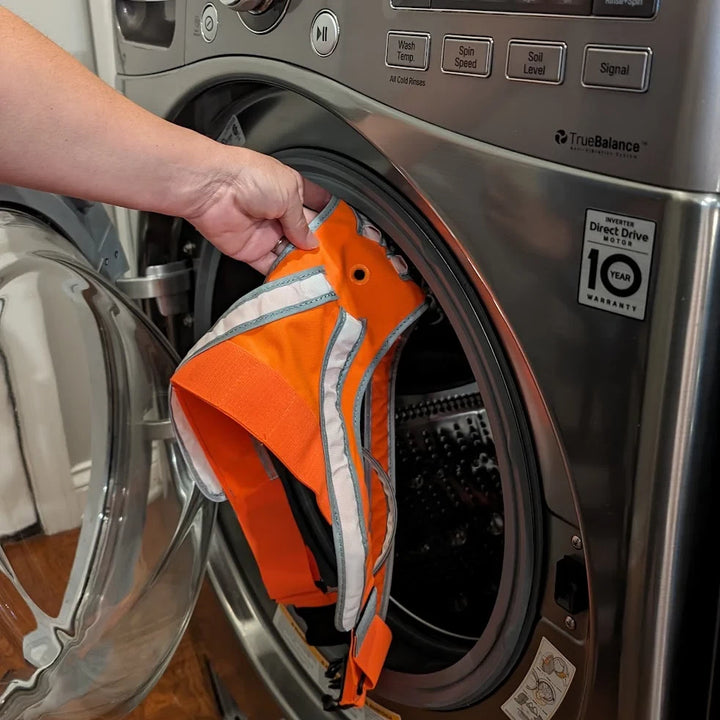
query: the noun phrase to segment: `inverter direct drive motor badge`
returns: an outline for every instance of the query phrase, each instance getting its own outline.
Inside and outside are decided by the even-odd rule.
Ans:
[[[364,705],[366,692],[376,686],[392,637],[385,621],[390,585],[388,558],[392,552],[396,520],[393,459],[394,439],[394,378],[404,335],[426,308],[424,293],[408,275],[405,260],[390,250],[378,229],[344,202],[334,199],[310,224],[319,241],[319,249],[301,252],[289,246],[283,250],[263,285],[238,301],[190,351],[171,380],[171,418],[183,452],[201,490],[212,499],[230,501],[258,563],[267,592],[277,602],[302,608],[335,605],[335,629],[348,635],[348,655],[328,667],[338,698],[323,697],[326,710]],[[331,528],[337,572],[328,573],[315,556],[306,530],[296,523],[292,503],[276,471],[280,469],[313,493],[319,514]]]

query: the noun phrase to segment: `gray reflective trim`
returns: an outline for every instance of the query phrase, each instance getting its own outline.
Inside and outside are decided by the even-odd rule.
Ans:
[[[351,207],[351,209],[355,218],[356,224],[356,235],[362,235],[362,231],[363,223],[364,218],[360,214],[355,208]]]
[[[320,415],[321,437],[326,467],[326,485],[329,497],[332,520],[332,527],[337,566],[338,582],[338,597],[334,622],[337,628],[341,628],[342,622],[339,616],[339,610],[345,599],[345,589],[347,573],[345,565],[345,549],[337,503],[331,479],[330,457],[327,436],[326,420],[323,412],[325,393],[325,385],[324,381],[331,350],[334,346],[339,336],[342,327],[345,321],[346,313],[341,307],[335,326],[326,346],[320,380]]]
[[[397,376],[402,353],[409,334],[405,334],[398,339],[391,367],[388,388],[387,434],[388,438],[388,479],[392,493],[395,497],[396,482],[395,465],[395,417]],[[385,580],[380,598],[380,603],[378,614],[384,619],[387,615],[390,598],[394,560],[394,537],[387,557],[385,573]]]
[[[341,404],[342,394],[346,378],[350,368],[354,360],[365,337],[367,325],[366,320],[361,321],[361,331],[356,342],[351,351],[338,379],[338,387],[337,391],[338,405],[338,411],[342,418],[344,429],[344,451],[347,458],[350,459],[350,452],[348,434],[355,431],[354,427],[348,428],[342,415],[341,410]],[[349,462],[357,506],[363,509],[362,494],[360,488],[360,480],[357,473],[357,469],[351,462]],[[364,521],[360,525],[365,556],[369,555],[369,544],[364,514],[364,511],[361,515]],[[362,446],[361,437],[359,433],[356,434],[356,443],[361,462],[362,462]]]
[[[360,411],[363,397],[367,391],[371,379],[377,367],[392,346],[402,335],[427,309],[427,303],[425,302],[402,321],[388,336],[368,367],[362,379],[354,405],[353,420],[355,431],[359,433],[360,423]],[[389,432],[389,457],[388,474],[392,493],[394,499],[394,430],[395,382],[399,357],[398,351],[391,372],[391,383],[388,414]],[[388,551],[385,589],[381,599],[381,606],[382,617],[386,616],[389,599],[389,592],[393,562],[392,544]]]
[[[380,570],[387,559],[390,551],[393,546],[396,531],[397,521],[397,504],[393,485],[384,469],[378,460],[373,457],[371,453],[364,451],[364,457],[376,473],[385,493],[388,511],[387,516],[386,532],[380,554],[374,564],[372,574],[375,575]]]
[[[183,364],[189,360],[219,344],[231,338],[257,328],[268,324],[274,321],[286,318],[328,303],[337,299],[337,295],[332,291],[325,294],[309,300],[305,300],[297,304],[288,306],[282,310],[278,310],[259,316],[254,320],[239,324],[232,329],[214,339],[186,359]]]
[[[395,418],[396,396],[396,387],[398,370],[403,349],[407,341],[407,336],[403,336],[398,341],[390,372],[388,391],[388,428],[387,426],[389,451],[388,458],[388,476],[394,491],[395,483]]]
[[[324,267],[318,266],[270,281],[263,284],[246,294],[239,299],[224,313],[219,317],[218,322],[242,305],[272,290],[283,287],[319,274],[325,274]]]
[[[358,393],[355,401],[353,415],[353,421],[356,432],[359,432],[360,426],[360,412],[363,395],[366,391],[371,378],[381,360],[387,353],[394,343],[402,334],[409,327],[424,313],[427,308],[427,304],[425,302],[403,319],[387,337],[368,367],[359,386]]]
[[[390,552],[385,567],[385,580],[378,610],[378,615],[384,620],[387,616],[391,595],[390,590],[391,590],[394,567],[394,552]]]
[[[263,285],[244,296],[219,318],[213,326],[195,345],[181,362],[179,368],[195,357],[227,339],[277,320],[291,316],[338,299],[328,282],[327,292],[259,316],[247,322],[238,324],[220,335],[216,335],[218,326],[232,314],[245,305],[272,291],[287,287],[319,275],[325,275],[322,266],[300,272]]]
[[[328,203],[323,209],[309,224],[310,231],[315,232],[327,220],[337,207],[340,201],[338,197],[333,196]]]
[[[341,411],[341,381],[347,373],[347,368],[353,361],[364,336],[365,326],[342,309],[341,310],[325,351],[320,381],[321,435],[326,464],[326,481],[331,512],[333,533],[338,568],[338,596],[335,618],[336,627],[341,630],[350,630],[354,625],[365,587],[365,571],[367,556],[367,543],[362,502],[358,499],[357,484],[348,450],[347,435],[348,430]],[[348,331],[351,322],[358,325],[355,339],[349,333],[347,340],[354,340],[344,357],[336,358],[342,361],[334,385],[335,396],[333,406],[335,416],[334,421],[338,423],[341,438],[330,438],[328,431],[328,416],[326,410],[326,389],[332,385],[327,380],[331,360],[337,352],[337,346],[343,332],[353,332],[352,328]],[[334,476],[333,446],[337,451],[338,441],[341,445],[343,455],[342,462],[347,467],[349,479],[353,487],[354,508],[351,516],[344,517],[338,501],[339,479]],[[353,521],[359,531],[363,557],[362,565],[355,568],[359,577],[351,577],[348,571],[348,548],[345,541],[345,534],[353,529]],[[349,595],[353,597],[358,606],[354,611],[348,608]],[[355,587],[361,573],[360,588]],[[348,593],[348,586],[352,584],[352,593]]]
[[[354,654],[356,658],[359,654],[372,622],[377,613],[377,589],[373,588],[370,594],[355,631],[356,641],[356,650]]]
[[[363,440],[362,444],[364,448],[371,448],[372,446],[372,398],[372,385],[369,385],[364,397],[361,394],[361,404],[364,400],[364,412],[363,423],[364,427]],[[368,493],[370,493],[371,485],[369,478],[366,478],[366,482],[368,489]],[[372,518],[371,516],[369,524],[371,526],[372,522]]]
[[[298,250],[293,244],[288,244],[281,252],[276,258],[269,269],[266,275],[269,275],[275,270],[282,260],[283,260],[292,252]]]

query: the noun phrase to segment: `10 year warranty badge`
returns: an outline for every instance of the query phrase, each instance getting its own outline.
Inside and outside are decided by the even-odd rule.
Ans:
[[[578,300],[582,304],[640,320],[645,318],[646,305],[656,228],[656,224],[648,220],[588,209],[586,216]]]

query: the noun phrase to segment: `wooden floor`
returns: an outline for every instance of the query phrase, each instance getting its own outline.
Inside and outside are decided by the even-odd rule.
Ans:
[[[217,720],[222,718],[215,701],[206,665],[208,658],[235,699],[241,711],[251,720],[282,720],[283,713],[273,701],[239,645],[214,593],[206,581],[203,587],[191,622],[167,671],[146,699],[129,717],[133,720]],[[33,599],[50,615],[59,611],[59,600],[68,578],[77,540],[77,531],[48,537],[37,537],[3,546],[22,583],[23,576],[44,578],[42,585],[34,585]],[[15,675],[25,676],[31,669],[22,656],[22,637],[35,626],[34,618],[0,572],[0,605],[14,612],[0,612],[0,680]],[[15,617],[11,625],[3,622],[10,616]]]
[[[155,689],[130,717],[135,720],[216,720],[221,717],[215,704],[206,667],[206,657],[211,660],[216,671],[232,694],[241,710],[251,720],[281,720],[283,714],[279,707],[271,700],[260,679],[237,644],[232,631],[212,590],[206,582],[188,629],[167,671]]]

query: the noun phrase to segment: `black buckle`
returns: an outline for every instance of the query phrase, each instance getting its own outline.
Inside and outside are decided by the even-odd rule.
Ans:
[[[348,658],[344,657],[331,662],[325,672],[325,677],[331,680],[329,684],[330,689],[339,691],[339,695],[337,699],[328,694],[322,695],[322,701],[324,710],[330,712],[352,708],[354,705],[341,705],[339,700],[342,695],[342,690],[345,679]],[[357,690],[358,695],[362,694],[364,682],[364,677],[361,677]]]
[[[340,704],[339,700],[342,695],[342,689],[345,678],[347,663],[347,656],[330,662],[325,672],[325,677],[330,679],[329,686],[331,690],[336,690],[340,693],[337,699],[328,694],[322,696],[323,709],[328,712],[334,712],[349,708],[350,706]]]

